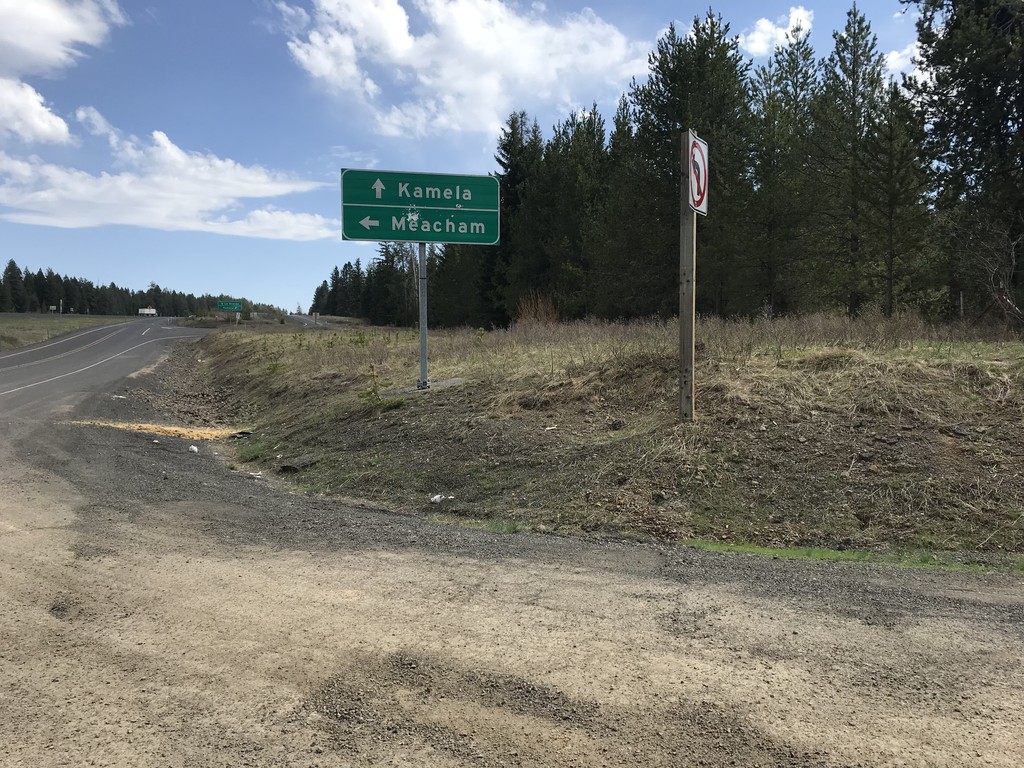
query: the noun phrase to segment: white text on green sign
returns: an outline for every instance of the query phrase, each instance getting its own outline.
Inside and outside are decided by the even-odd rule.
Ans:
[[[360,240],[497,244],[499,237],[499,188],[497,178],[488,176],[445,175],[345,169],[341,176],[342,210],[342,234],[345,239]]]
[[[444,210],[382,206],[346,205],[343,210],[343,232],[345,239],[358,240],[493,244],[498,241],[498,213],[460,210]]]

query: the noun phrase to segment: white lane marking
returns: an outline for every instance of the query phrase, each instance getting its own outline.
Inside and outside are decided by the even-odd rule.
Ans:
[[[126,321],[121,323],[114,323],[106,325],[102,325],[63,337],[55,341],[44,344],[34,345],[21,350],[0,354],[0,360],[25,354],[76,339],[81,336],[100,331],[107,330],[117,327],[123,328],[136,321]]]
[[[129,352],[151,343],[157,343],[171,339],[192,339],[198,337],[195,335],[185,335],[173,337],[163,337],[159,339],[150,340],[121,351],[114,355],[105,359],[79,369],[72,371],[41,381],[36,382],[12,389],[6,391],[0,392],[0,396],[7,395],[55,381],[84,372],[115,359]]]
[[[147,328],[142,334],[142,336],[145,336],[151,329],[152,328]]]
[[[76,354],[109,339],[125,330],[127,326],[123,325],[118,327],[108,335],[82,346],[48,357],[33,361],[5,367],[0,369],[0,373],[27,367],[43,364],[72,355]]]

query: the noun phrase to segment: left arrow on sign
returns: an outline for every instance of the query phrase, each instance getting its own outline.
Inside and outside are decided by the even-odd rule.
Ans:
[[[376,195],[376,199],[382,199],[382,192],[386,189],[384,184],[379,177],[372,186],[375,191]]]
[[[366,216],[359,222],[364,228],[368,229],[379,226],[380,224],[379,220],[372,219],[368,216]]]

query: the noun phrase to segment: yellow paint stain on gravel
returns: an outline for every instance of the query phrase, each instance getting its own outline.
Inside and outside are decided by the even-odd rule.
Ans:
[[[238,431],[232,428],[184,427],[168,425],[144,423],[97,421],[71,421],[70,424],[84,426],[96,426],[138,432],[196,440],[213,440],[222,439]]]

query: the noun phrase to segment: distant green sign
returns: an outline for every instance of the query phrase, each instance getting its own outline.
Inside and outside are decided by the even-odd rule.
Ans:
[[[500,199],[498,178],[490,176],[447,175],[346,169],[341,172],[342,239],[356,240],[455,243],[493,245],[499,242],[499,211]]]
[[[240,301],[218,301],[218,311],[229,311],[240,312],[243,308],[243,303]]]

